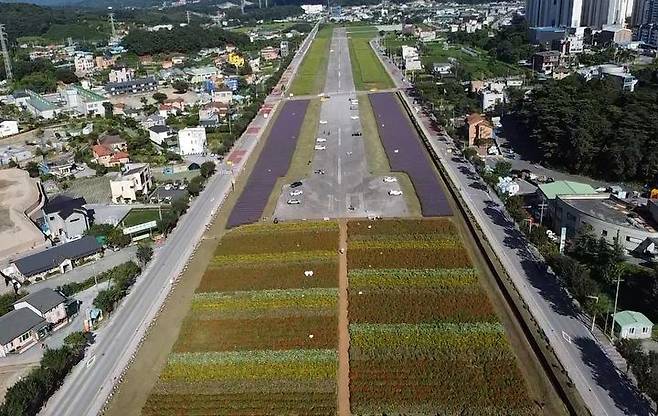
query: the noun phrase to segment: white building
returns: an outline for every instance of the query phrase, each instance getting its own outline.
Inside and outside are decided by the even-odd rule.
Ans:
[[[4,120],[0,119],[0,138],[16,134],[19,132],[18,123],[18,121],[12,120]]]
[[[74,111],[80,115],[88,116],[89,115],[93,116],[97,115],[103,117],[106,112],[104,104],[109,101],[106,97],[76,85],[70,85],[60,93],[66,100],[67,108]]]
[[[419,58],[417,56],[415,57],[411,57],[405,60],[405,68],[407,71],[411,71],[422,70],[422,64]]]
[[[114,69],[110,71],[109,76],[109,81],[113,83],[119,83],[131,81],[134,79],[134,70],[130,68],[124,68],[123,68],[114,70]]]
[[[418,58],[418,52],[416,48],[414,47],[409,46],[405,45],[402,45],[402,57],[405,61],[410,58]]]
[[[633,0],[583,0],[583,8],[581,25],[588,26],[596,28],[600,28],[604,25],[625,25],[626,18],[632,14],[633,4]]]
[[[526,18],[530,27],[577,27],[581,25],[581,15],[583,7],[583,0],[526,0]]]
[[[216,91],[215,90],[212,94],[212,101],[214,102],[218,102],[226,104],[230,104],[232,100],[233,96],[233,92],[229,89],[227,88],[223,88],[223,89]]]
[[[131,203],[136,201],[140,197],[146,197],[150,192],[154,185],[152,175],[148,164],[139,163],[141,164],[129,164],[125,166],[123,171],[113,179],[110,180],[110,184],[113,203]]]
[[[191,68],[187,68],[184,70],[185,74],[189,77],[190,82],[195,83],[200,83],[206,80],[209,80],[216,77],[220,75],[219,69],[213,66],[205,66],[203,67]]]
[[[505,103],[505,93],[501,92],[489,90],[483,90],[481,93],[481,99],[482,111],[486,112],[494,109],[497,104]]]
[[[303,4],[305,5],[301,5],[301,7],[304,11],[305,14],[317,14],[322,13],[323,9],[324,11],[324,6],[321,4]]]
[[[94,60],[93,55],[85,53],[86,54],[80,54],[76,55],[74,59],[75,73],[79,75],[84,75],[91,71],[95,68],[95,64]]]
[[[201,154],[205,152],[206,148],[206,132],[204,127],[195,127],[193,128],[187,128],[181,129],[178,133],[179,154],[184,155]]]
[[[157,124],[149,127],[149,137],[151,141],[158,145],[162,145],[175,135],[175,130],[170,127],[163,124]],[[160,116],[163,120],[165,118]]]

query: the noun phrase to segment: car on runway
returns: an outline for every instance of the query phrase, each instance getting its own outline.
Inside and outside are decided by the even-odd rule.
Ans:
[[[287,204],[292,205],[296,205],[301,204],[301,201],[298,199],[289,199],[287,202]]]
[[[353,120],[356,120],[360,118],[358,117],[360,116],[355,115],[351,116],[352,121]]]
[[[317,142],[321,143],[326,142],[326,139],[324,138],[317,138],[316,141]]]
[[[403,194],[403,192],[399,190],[389,190],[388,193],[388,195],[393,196],[399,196]]]
[[[327,124],[328,122],[325,120],[320,120],[320,121],[319,123],[323,125]]]
[[[290,184],[290,188],[296,188],[302,186],[302,182],[300,181],[296,181]]]
[[[303,194],[303,191],[299,189],[298,189],[290,192],[289,195],[295,197],[293,196],[298,196]]]
[[[317,145],[313,148],[316,150],[326,150],[326,146],[322,145]]]
[[[324,175],[326,173],[325,170],[322,169],[318,169],[313,172],[316,174]]]
[[[389,176],[387,176],[383,178],[383,182],[388,183],[397,182],[397,178]]]

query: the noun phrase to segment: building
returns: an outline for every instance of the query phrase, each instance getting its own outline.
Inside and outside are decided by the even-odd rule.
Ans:
[[[152,91],[156,91],[158,86],[157,81],[152,77],[142,78],[134,79],[130,81],[113,83],[111,82],[106,84],[104,88],[107,94],[111,95],[134,94]]]
[[[205,67],[186,68],[184,71],[188,78],[191,83],[202,83],[203,81],[210,80],[220,75],[219,69],[213,66],[203,66]]]
[[[95,63],[93,55],[85,53],[86,54],[79,54],[75,56],[74,61],[74,66],[76,75],[83,76],[92,71],[95,67]]]
[[[642,41],[651,46],[658,48],[658,23],[652,23],[648,24],[643,24],[638,30],[638,34],[637,36],[638,40]]]
[[[6,260],[12,260],[17,256],[27,251],[45,249],[48,245],[45,236],[35,222],[43,214],[41,209],[45,202],[45,195],[39,180],[30,177],[27,171],[16,168],[0,169],[0,212],[2,212],[4,226],[0,228],[0,264],[4,264]]]
[[[165,125],[154,125],[148,129],[149,131],[149,137],[152,142],[160,146],[166,147],[168,142],[171,141],[176,134],[176,130],[175,129]]]
[[[417,71],[422,70],[422,64],[418,56],[414,56],[416,57],[410,57],[406,59],[405,60],[405,70],[410,71]]]
[[[130,68],[123,67],[119,69],[115,69],[111,70],[108,76],[110,83],[123,83],[134,80],[134,70]]]
[[[129,157],[128,153],[120,150],[116,151],[109,147],[102,145],[97,144],[97,145],[92,146],[92,151],[93,161],[98,164],[109,168],[123,165],[129,163]]]
[[[204,127],[195,127],[193,128],[187,128],[181,129],[178,133],[178,140],[179,154],[182,155],[203,154],[206,149],[206,132]]]
[[[105,103],[109,103],[109,101],[106,97],[76,85],[70,85],[60,93],[65,97],[67,108],[75,112],[80,115],[87,116],[105,116]]]
[[[150,129],[151,127],[158,126],[164,126],[166,123],[166,118],[162,116],[159,114],[153,114],[149,116],[140,124],[146,129]]]
[[[558,67],[560,63],[561,54],[557,51],[544,51],[533,54],[532,59],[532,66],[535,71],[542,73],[547,75],[552,73],[554,69]]]
[[[50,324],[56,326],[68,320],[67,307],[68,299],[60,293],[50,288],[45,288],[31,293],[15,302],[13,306],[15,310],[26,308],[36,314]]]
[[[608,79],[617,85],[620,90],[624,91],[633,92],[638,80],[632,75],[627,67],[613,64],[604,64],[606,65],[601,65],[582,68],[576,71],[588,81],[594,79]]]
[[[482,111],[486,112],[494,109],[496,106],[505,102],[505,96],[504,92],[493,91],[488,89],[481,91],[481,101]]]
[[[476,146],[481,147],[486,146],[491,140],[493,136],[493,128],[489,121],[479,114],[473,113],[467,117],[465,125],[467,134],[468,147]]]
[[[221,88],[220,90],[214,91],[213,91],[211,100],[214,102],[218,102],[222,103],[229,104],[232,102],[233,96],[233,92],[231,89],[227,88]]]
[[[526,0],[526,11],[525,15],[530,27],[576,27],[581,26],[581,15],[583,7],[583,0]]]
[[[5,137],[16,134],[18,134],[19,130],[18,125],[18,121],[12,120],[6,120],[0,119],[0,138]]]
[[[624,26],[626,22],[626,17],[631,16],[633,5],[633,0],[583,0],[582,19],[580,25],[600,29],[605,25],[613,25]]]
[[[73,198],[63,195],[58,195],[44,205],[42,210],[44,215],[45,227],[44,233],[49,236],[52,240],[65,242],[81,238],[92,223],[92,219],[90,213],[84,206],[87,201],[83,198]]]
[[[290,51],[289,48],[289,42],[287,41],[281,41],[280,44],[280,54],[282,58],[284,58],[288,56]]]
[[[440,75],[448,75],[451,73],[453,65],[450,63],[434,63],[433,66],[433,72]]]
[[[25,351],[47,336],[49,332],[49,326],[44,319],[29,309],[25,308],[13,310],[0,317],[0,357],[5,357],[10,354],[14,353],[19,354]]]
[[[630,44],[632,40],[632,30],[624,28],[620,26],[604,26],[603,30],[599,34],[599,43],[605,45],[609,45],[614,44],[622,46]]]
[[[616,336],[620,339],[650,339],[652,336],[653,323],[643,314],[639,312],[631,311],[628,310],[619,312],[613,315],[614,329]]]
[[[402,45],[402,57],[405,61],[406,60],[410,58],[418,58],[419,54],[417,48],[405,45]]]
[[[55,118],[62,110],[57,106],[43,97],[43,96],[30,90],[26,90],[25,92],[28,98],[21,102],[24,102],[24,108],[36,117],[38,118],[49,119]]]
[[[42,278],[52,274],[65,273],[73,269],[74,265],[93,258],[97,258],[102,254],[103,249],[94,236],[85,236],[80,239],[65,243],[31,255],[16,260],[11,264],[9,268],[5,269],[5,273],[20,282],[27,280],[33,281],[37,278]]]
[[[269,46],[264,48],[260,50],[260,56],[266,61],[268,61],[275,60],[279,58],[279,50],[276,48]]]
[[[228,55],[227,59],[228,63],[232,65],[237,68],[240,68],[244,66],[245,62],[245,60],[243,56],[239,54],[234,52],[230,52]]]
[[[113,203],[131,203],[136,201],[140,198],[146,198],[151,191],[154,185],[153,178],[148,164],[134,164],[126,165],[120,174],[110,181],[110,185]]]
[[[553,228],[557,233],[562,227],[566,228],[567,236],[572,237],[585,225],[590,226],[595,236],[602,237],[611,244],[616,241],[628,252],[633,252],[647,239],[658,239],[658,231],[654,226],[652,221],[648,221],[635,206],[613,195],[606,193],[571,195],[556,196],[553,222]]]

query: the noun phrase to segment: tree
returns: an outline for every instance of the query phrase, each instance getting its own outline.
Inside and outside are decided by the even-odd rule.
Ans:
[[[32,161],[27,163],[24,169],[28,172],[30,177],[38,177],[40,176],[40,172],[38,164]]]
[[[594,319],[598,316],[603,316],[612,311],[613,307],[612,301],[609,296],[604,293],[600,293],[597,295],[589,295],[598,297],[598,301],[592,298],[587,298],[583,306],[585,311]]]
[[[201,176],[195,176],[189,183],[187,187],[188,192],[191,196],[195,196],[199,195],[200,191],[202,190],[203,184],[203,179],[205,179]]]
[[[215,163],[210,161],[208,161],[203,163],[200,167],[200,172],[201,176],[207,179],[215,173],[216,167]]]
[[[109,119],[113,119],[113,104],[108,101],[107,102],[103,102],[103,106],[105,111],[105,118]]]
[[[107,313],[112,312],[115,304],[118,299],[114,290],[110,289],[100,290],[93,302],[93,305],[97,308]]]
[[[164,101],[168,98],[166,94],[159,92],[157,92],[152,95],[152,97],[153,99],[160,104],[164,103]]]
[[[107,242],[110,246],[117,247],[124,247],[130,244],[131,239],[130,236],[123,234],[123,230],[119,228],[114,228],[107,234]]]
[[[153,255],[153,249],[151,246],[144,244],[140,244],[137,249],[136,256],[141,265],[144,266],[150,261]]]
[[[177,80],[172,83],[172,86],[177,94],[182,94],[186,92],[189,86],[188,83],[182,80]]]
[[[75,350],[80,350],[84,348],[88,343],[87,336],[86,338],[85,333],[78,331],[71,333],[64,338],[64,345],[65,345]]]
[[[473,147],[468,147],[463,151],[463,155],[467,160],[472,161],[472,159],[478,155],[477,149],[476,149]]]
[[[58,69],[55,73],[55,76],[57,80],[66,84],[73,84],[79,82],[78,78],[72,70],[68,68],[60,68],[62,69]]]

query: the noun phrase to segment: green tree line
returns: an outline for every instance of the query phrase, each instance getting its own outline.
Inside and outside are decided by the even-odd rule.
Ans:
[[[123,46],[139,55],[163,53],[168,52],[180,52],[184,53],[193,52],[206,48],[223,47],[228,44],[232,44],[240,48],[249,44],[249,37],[246,35],[217,28],[203,28],[199,26],[187,26],[183,27],[176,27],[171,30],[161,30],[152,32],[144,30],[132,30],[123,40]]]

